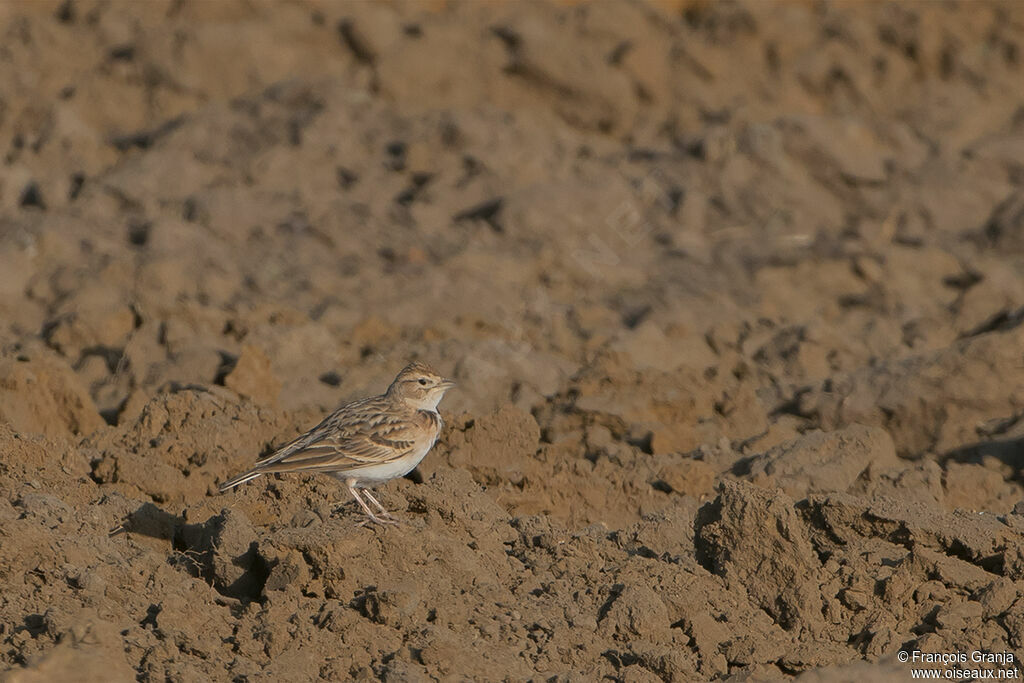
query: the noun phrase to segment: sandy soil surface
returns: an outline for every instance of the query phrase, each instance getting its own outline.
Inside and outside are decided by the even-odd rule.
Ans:
[[[0,663],[5,681],[426,679],[663,680],[908,680],[899,651],[1024,653],[1024,90],[1024,10],[1016,3],[516,3],[102,2],[0,3]],[[441,406],[447,430],[418,471],[379,490],[403,526],[369,530],[337,481],[306,476],[268,476],[223,495],[216,486],[347,399],[380,392],[407,360],[419,358],[459,380]]]

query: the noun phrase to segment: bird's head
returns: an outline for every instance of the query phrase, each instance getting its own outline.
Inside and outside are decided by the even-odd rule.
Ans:
[[[424,363],[414,362],[406,366],[396,377],[387,390],[387,396],[393,399],[401,401],[414,408],[425,410],[435,410],[446,391],[455,385],[454,381],[445,378]]]

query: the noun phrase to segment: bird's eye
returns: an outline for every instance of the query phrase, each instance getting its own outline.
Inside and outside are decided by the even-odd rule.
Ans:
[[[421,377],[418,381],[420,385],[424,386],[427,384],[427,380],[422,378]]]

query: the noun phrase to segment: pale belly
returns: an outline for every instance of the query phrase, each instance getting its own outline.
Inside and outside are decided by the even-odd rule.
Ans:
[[[367,466],[338,473],[331,473],[337,478],[343,481],[356,480],[355,486],[359,488],[374,487],[389,480],[404,476],[413,470],[423,459],[434,445],[435,441],[430,441],[426,446],[403,457],[390,462]]]

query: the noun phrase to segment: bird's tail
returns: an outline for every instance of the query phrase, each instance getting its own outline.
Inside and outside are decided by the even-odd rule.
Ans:
[[[219,485],[219,490],[223,492],[228,490],[262,475],[265,472],[256,470],[251,470]]]

